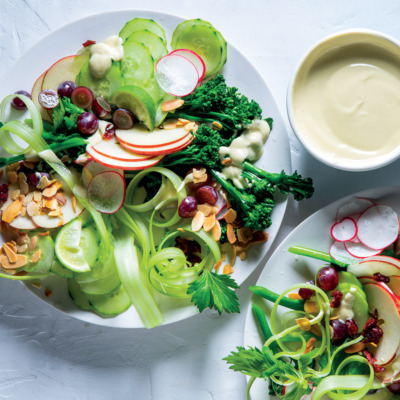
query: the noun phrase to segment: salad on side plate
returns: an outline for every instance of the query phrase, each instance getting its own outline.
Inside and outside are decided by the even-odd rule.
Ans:
[[[267,240],[276,193],[292,194],[297,201],[313,195],[312,179],[280,171],[264,171],[254,164],[261,157],[273,123],[272,118],[265,118],[258,103],[239,92],[238,88],[228,86],[221,71],[227,59],[227,44],[222,35],[208,22],[198,19],[184,21],[176,27],[169,44],[162,27],[152,19],[134,18],[126,23],[119,33],[99,43],[88,39],[77,54],[62,58],[39,76],[30,93],[21,91],[6,96],[0,105],[0,144],[10,155],[0,159],[3,181],[1,185],[3,244],[1,250],[1,278],[28,281],[39,287],[42,279],[54,275],[65,278],[70,296],[79,308],[106,317],[118,316],[133,305],[147,329],[161,324],[165,321],[153,293],[189,300],[201,311],[210,307],[220,312],[239,312],[239,302],[235,290],[239,287],[232,276],[236,256],[244,260],[250,247]],[[27,109],[29,116],[23,120],[12,116]]]

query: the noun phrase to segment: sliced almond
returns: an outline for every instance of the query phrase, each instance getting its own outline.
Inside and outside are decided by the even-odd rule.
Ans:
[[[44,232],[39,232],[39,236],[43,237],[48,236],[50,235],[50,231],[46,231]]]
[[[206,217],[210,215],[212,213],[213,207],[207,203],[203,203],[205,204],[199,204],[197,208],[199,212],[200,211],[203,212]]]
[[[46,177],[48,176],[44,176],[46,175],[42,176],[37,186],[36,186],[37,188],[42,190],[51,185],[55,181],[51,181]]]
[[[224,217],[223,217],[228,224],[232,224],[236,219],[237,215],[237,213],[233,208],[229,208],[227,212],[225,213]]]
[[[38,238],[37,236],[33,236],[30,240],[29,247],[29,251],[32,252],[36,247],[38,242]]]
[[[5,255],[0,255],[0,262],[2,266],[5,270],[9,270],[12,269],[14,270],[24,266],[27,264],[28,260],[26,255],[23,255],[17,254],[16,258],[17,258],[16,262],[14,263],[10,263],[8,257],[4,254]]]
[[[32,263],[36,263],[40,260],[41,256],[41,249],[38,249],[32,256],[31,261]]]
[[[21,209],[20,214],[21,217],[25,217],[26,215],[26,211],[27,213],[26,208],[27,207],[23,205]]]
[[[169,120],[168,120],[163,123],[163,129],[168,130],[172,130],[176,128],[177,126],[177,120],[173,119]]]
[[[8,243],[4,243],[2,247],[3,247],[4,251],[8,258],[10,263],[16,263],[17,259],[17,256],[16,249],[12,248]]]
[[[203,229],[207,232],[209,232],[215,225],[216,221],[215,214],[210,214],[209,216],[205,217],[203,225]]]
[[[16,162],[11,164],[6,167],[6,171],[18,171],[20,168],[20,163],[18,162]]]
[[[29,193],[29,186],[27,182],[27,178],[25,174],[21,172],[18,174],[19,180],[20,190],[21,194],[25,195]]]
[[[296,323],[299,325],[302,330],[306,331],[310,331],[311,327],[310,321],[306,318],[305,317],[301,317],[296,319]]]
[[[304,302],[304,310],[306,313],[313,314],[319,312],[319,308],[316,302],[308,300]]]
[[[41,202],[42,198],[42,194],[41,191],[34,191],[33,196],[33,200],[38,203]]]
[[[303,298],[297,293],[289,293],[288,296],[290,299],[297,300],[302,300]]]
[[[33,169],[31,170],[35,169],[35,163],[31,161],[25,160],[24,159],[23,164],[24,166],[29,169]]]
[[[237,231],[238,240],[243,243],[246,243],[253,239],[253,233],[250,228],[246,227],[240,227]]]
[[[16,245],[21,245],[29,243],[30,239],[28,235],[25,233],[19,233],[19,234],[16,239]]]
[[[232,266],[228,264],[226,264],[223,268],[223,274],[228,275],[232,274],[234,271]]]
[[[193,216],[191,227],[194,232],[198,231],[202,228],[205,218],[205,216],[203,212],[199,211],[197,211],[194,217]]]
[[[76,197],[72,194],[71,193],[72,207],[75,214],[76,212],[76,206],[77,202],[76,201]]]
[[[190,122],[189,120],[181,118],[178,118],[177,125],[178,126],[183,126]]]
[[[26,206],[33,200],[34,193],[33,192],[29,192],[31,193],[28,193],[25,197],[23,201],[23,205]]]
[[[59,192],[55,195],[55,198],[60,205],[63,206],[65,205],[67,201],[63,193]]]
[[[233,244],[237,241],[233,226],[232,224],[228,223],[227,226],[227,236],[229,243]]]
[[[41,289],[41,281],[31,281],[31,285],[38,289]]]
[[[14,190],[11,192],[10,197],[12,200],[16,200],[17,198],[21,193],[22,192],[18,189]]]
[[[216,220],[211,232],[212,236],[213,237],[215,241],[219,241],[221,237],[221,226],[219,221],[217,220]]]
[[[322,332],[318,324],[313,324],[312,326],[311,324],[310,332],[317,336],[318,337],[322,337]]]
[[[238,254],[240,259],[243,261],[245,261],[247,258],[247,252],[245,251],[240,251]]]
[[[10,183],[16,183],[18,180],[18,173],[15,171],[8,171],[7,174],[7,178]]]
[[[54,198],[44,198],[43,201],[42,207],[44,210],[48,210],[48,211],[57,209],[58,205],[58,203],[56,199]],[[74,211],[76,211],[75,209]]]
[[[196,123],[192,121],[192,122],[187,123],[184,127],[185,131],[189,131],[188,132],[192,130],[195,130],[196,126]]]
[[[213,269],[216,271],[218,271],[222,264],[222,259],[220,260],[214,265]]]
[[[64,225],[64,221],[62,220],[60,220],[59,224],[58,222],[58,227],[60,227]]]
[[[54,184],[50,186],[49,186],[43,190],[42,195],[47,198],[50,198],[56,195],[58,189],[56,185]]]
[[[60,208],[58,206],[58,208],[49,212],[48,215],[50,217],[58,217],[62,216],[62,213]]]
[[[172,111],[180,107],[184,104],[184,100],[178,99],[171,99],[173,100],[168,100],[162,103],[162,104],[161,108],[163,112],[167,112]]]
[[[12,202],[4,211],[2,216],[2,220],[5,222],[10,223],[18,216],[22,208],[23,204],[23,196],[19,195],[17,199]]]
[[[236,259],[237,251],[235,246],[231,246],[230,260],[230,264],[233,266],[234,266]]]
[[[195,179],[199,179],[205,176],[207,176],[207,170],[203,167],[202,167],[199,169],[193,168],[193,176]]]
[[[17,252],[20,253],[25,253],[28,249],[28,244],[24,244],[22,245],[17,245]]]
[[[31,217],[35,216],[39,214],[39,206],[36,202],[32,201],[26,207],[27,214]]]
[[[344,349],[344,352],[348,354],[357,353],[365,349],[366,345],[366,344],[362,342],[359,342],[352,345],[351,345]]]
[[[316,344],[317,339],[315,337],[311,337],[307,342],[306,344],[306,348],[304,352],[304,354],[309,353],[314,347],[315,342]]]

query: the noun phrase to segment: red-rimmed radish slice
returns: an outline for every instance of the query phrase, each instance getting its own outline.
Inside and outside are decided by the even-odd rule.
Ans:
[[[346,263],[350,263],[356,260],[356,258],[351,256],[347,250],[344,244],[344,242],[340,242],[334,241],[329,250],[329,253],[332,258],[332,259]]]
[[[196,53],[191,50],[187,49],[176,49],[169,54],[172,54],[179,55],[186,58],[194,64],[197,69],[199,75],[199,79],[198,82],[201,82],[204,76],[206,71],[206,67],[204,62],[202,58]]]
[[[227,206],[227,202],[225,197],[224,194],[217,190],[217,199],[215,204],[213,205],[218,209],[217,213],[218,213],[224,208]]]
[[[358,236],[356,236],[350,240],[351,242],[356,243],[361,243],[360,238],[359,240]]]
[[[133,152],[133,150],[129,150],[123,147],[118,143],[111,143],[108,141],[103,141],[98,143],[92,147],[95,152],[101,155],[117,160],[121,161],[136,162],[142,162],[151,159],[152,157],[148,155],[144,155],[138,154]]]
[[[336,217],[336,221],[340,221],[344,218],[350,216],[354,214],[362,213],[366,209],[374,204],[371,200],[364,198],[360,197],[356,197],[348,201],[340,206],[339,207],[337,211]]]
[[[188,95],[195,89],[199,81],[199,73],[195,65],[188,59],[179,55],[171,54],[163,57],[156,63],[156,78],[161,88],[171,95],[180,97]]]
[[[370,257],[376,255],[377,255],[383,251],[383,249],[373,249],[369,247],[368,247],[362,243],[346,242],[344,242],[344,246],[350,255],[354,257],[359,259],[362,258]]]
[[[86,150],[91,157],[99,163],[107,167],[115,168],[119,169],[128,170],[142,170],[154,166],[162,160],[163,156],[151,157],[139,162],[137,161],[123,161],[114,159],[107,156],[102,155],[93,150],[92,146],[88,144]]]
[[[336,222],[331,228],[331,235],[334,240],[341,242],[352,240],[357,234],[357,224],[351,217],[346,217],[339,222]]]
[[[399,232],[399,221],[397,213],[389,206],[385,205],[373,205],[364,211],[360,216],[357,222],[358,232],[357,236],[364,245],[372,249],[383,249],[389,246],[397,239]]]
[[[82,179],[85,186],[87,188],[89,184],[91,179],[98,174],[102,172],[111,171],[113,171],[119,173],[123,176],[124,176],[124,171],[121,169],[117,169],[103,166],[94,160],[92,159],[87,162],[82,170]]]
[[[222,220],[227,212],[228,212],[229,208],[226,206],[222,208],[216,215],[216,219],[220,221],[221,220]]]
[[[117,212],[122,207],[125,197],[126,187],[125,180],[122,175],[114,171],[105,171],[107,172],[102,172],[93,177],[88,186],[88,201],[95,209],[102,213],[111,214]]]

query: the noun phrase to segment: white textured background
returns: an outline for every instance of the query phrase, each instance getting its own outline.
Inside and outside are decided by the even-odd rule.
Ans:
[[[103,328],[86,324],[68,317],[44,304],[18,284],[6,281],[0,281],[0,399],[47,399],[68,400],[72,399],[209,400],[237,400],[245,398],[245,378],[230,371],[221,359],[237,346],[242,344],[245,315],[250,296],[245,286],[255,283],[260,269],[247,280],[240,293],[243,313],[239,315],[221,317],[211,312],[165,327],[155,329],[151,331]],[[16,59],[34,44],[57,28],[83,17],[102,12],[121,9],[143,9],[167,12],[187,18],[203,18],[213,23],[225,37],[249,58],[265,78],[276,97],[279,107],[286,120],[285,100],[288,81],[298,59],[312,44],[326,35],[345,28],[362,27],[380,30],[400,39],[400,3],[396,1],[371,1],[241,0],[122,1],[88,0],[0,0],[0,81],[6,77]],[[383,169],[367,173],[350,173],[331,169],[309,157],[286,125],[290,133],[294,168],[306,176],[313,176],[317,192],[312,199],[297,206],[291,202],[278,239],[274,247],[303,219],[324,205],[347,194],[371,187],[398,183],[399,161]]]

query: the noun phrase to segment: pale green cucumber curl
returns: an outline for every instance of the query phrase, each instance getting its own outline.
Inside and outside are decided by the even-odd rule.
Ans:
[[[84,192],[80,188],[74,174],[70,171],[50,148],[46,141],[42,138],[43,123],[39,112],[35,104],[28,97],[14,94],[5,97],[0,104],[0,119],[4,124],[0,129],[0,145],[7,151],[12,154],[27,154],[31,155],[36,153],[50,165],[63,179],[80,202],[90,213],[95,223],[102,240],[103,244],[102,248],[108,253],[111,249],[111,241],[101,214],[90,205]],[[13,120],[6,122],[7,117],[6,112],[14,97],[17,97],[24,102],[28,109],[32,122],[32,128],[18,120]],[[28,145],[22,148],[11,135],[11,133],[23,140]]]

